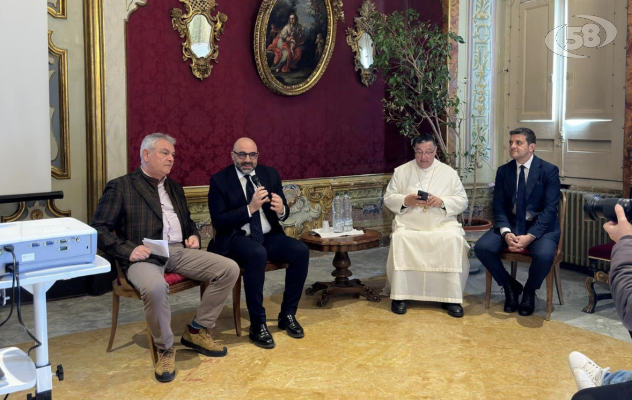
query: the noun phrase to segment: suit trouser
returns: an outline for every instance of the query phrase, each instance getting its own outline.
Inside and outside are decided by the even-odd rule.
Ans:
[[[510,277],[498,255],[502,250],[508,248],[507,244],[500,234],[498,229],[491,229],[482,236],[475,244],[475,253],[477,257],[485,267],[491,274],[499,286],[504,286]],[[532,260],[529,270],[528,279],[524,287],[525,291],[530,292],[534,292],[539,289],[550,270],[557,250],[557,243],[553,240],[543,237],[533,241],[528,247]]]
[[[169,287],[164,278],[164,272],[176,273],[195,280],[210,283],[201,300],[195,319],[199,325],[209,328],[214,327],[217,318],[239,275],[239,268],[235,262],[225,257],[199,250],[184,248],[182,244],[169,244],[170,256],[168,262],[163,266],[145,262],[132,263],[127,271],[127,278],[139,291],[144,304],[144,313],[157,348],[163,350],[173,347],[173,333],[171,329],[171,312],[168,300]]]
[[[266,314],[263,305],[263,290],[265,278],[265,268],[268,260],[275,263],[288,263],[285,280],[285,287],[280,315],[288,314],[295,315],[302,294],[308,271],[309,257],[309,250],[305,244],[282,233],[268,233],[264,235],[264,241],[262,245],[247,236],[239,236],[234,239],[227,256],[233,259],[244,269],[243,276],[247,307],[249,312],[251,325],[256,326],[266,323]]]

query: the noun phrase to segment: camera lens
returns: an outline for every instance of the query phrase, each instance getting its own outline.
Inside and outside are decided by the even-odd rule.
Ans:
[[[618,204],[622,206],[629,222],[632,218],[632,203],[630,199],[612,198],[603,199],[597,195],[591,194],[584,195],[586,201],[584,205],[584,213],[590,220],[594,221],[600,218],[604,218],[610,221],[617,221],[618,219],[615,210],[615,206]]]

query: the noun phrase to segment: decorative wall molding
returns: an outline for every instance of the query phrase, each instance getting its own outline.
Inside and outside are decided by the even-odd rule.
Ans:
[[[84,0],[83,4],[84,14],[85,71],[86,87],[86,109],[87,173],[88,182],[87,186],[88,198],[87,214],[89,222],[94,212],[107,181],[108,174],[106,158],[105,107],[105,64],[106,60],[104,54],[104,17],[103,0]],[[123,132],[123,139],[118,145],[125,148],[125,132]],[[126,105],[124,97],[118,108],[125,109]],[[124,4],[119,1],[112,4],[108,9],[115,9],[115,4]],[[122,52],[124,61],[124,46]]]
[[[39,201],[23,202],[19,202],[16,212],[8,216],[0,216],[0,222],[2,223],[20,221],[35,220],[52,218],[71,217],[71,211],[63,211],[58,209],[54,200],[37,200]]]
[[[470,7],[470,30],[469,34],[470,42],[468,58],[469,80],[467,100],[468,106],[468,118],[466,129],[468,133],[466,145],[468,149],[477,137],[485,137],[487,148],[483,157],[486,162],[491,162],[491,149],[493,138],[490,133],[493,122],[493,104],[492,95],[493,79],[492,75],[493,59],[493,28],[494,12],[492,0],[472,0]]]
[[[66,9],[66,0],[47,0],[47,6],[48,14],[55,18],[65,19],[67,18]]]
[[[443,16],[442,27],[443,32],[453,32],[458,34],[459,30],[459,0],[441,0],[442,12]],[[449,59],[446,61],[449,67],[450,75],[453,78],[450,83],[450,88],[451,94],[456,94],[458,91],[458,55],[459,47],[457,43],[453,41],[453,48]],[[445,135],[445,139],[448,150],[451,153],[455,152],[457,143],[456,138],[456,132],[451,128],[447,128]]]
[[[69,120],[68,93],[67,62],[67,50],[57,48],[52,41],[52,31],[48,31],[49,96],[50,118],[51,152],[51,173],[54,178],[59,179],[70,179]]]

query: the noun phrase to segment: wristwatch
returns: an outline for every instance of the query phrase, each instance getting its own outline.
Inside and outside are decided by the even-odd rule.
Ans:
[[[503,240],[505,240],[505,236],[510,233],[511,233],[510,231],[506,231],[502,233],[501,236]]]
[[[440,207],[442,210],[446,210],[446,208],[444,203],[443,200]]]

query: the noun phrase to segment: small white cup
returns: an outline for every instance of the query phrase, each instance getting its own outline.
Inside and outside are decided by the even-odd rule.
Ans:
[[[330,231],[331,227],[330,229],[329,221],[328,220],[324,220],[322,223],[322,227],[323,231],[327,232]]]

